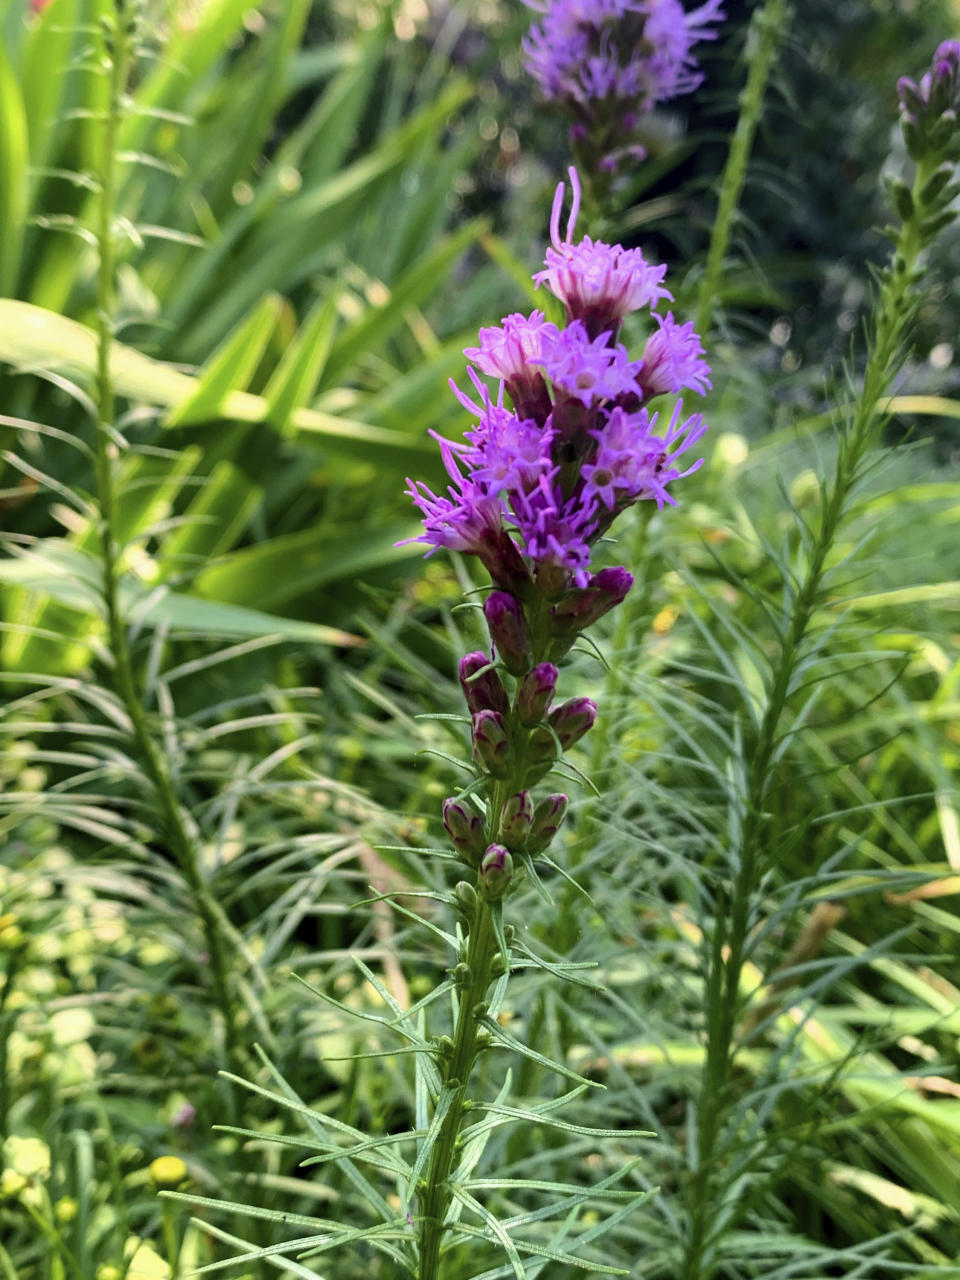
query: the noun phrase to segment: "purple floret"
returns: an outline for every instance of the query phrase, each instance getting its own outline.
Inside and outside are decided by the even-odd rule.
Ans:
[[[694,330],[692,321],[678,326],[671,312],[664,317],[653,315],[659,329],[648,339],[643,355],[642,385],[648,397],[690,389],[702,395],[713,385],[709,380],[710,367],[703,358],[704,352],[699,336]]]
[[[605,332],[591,341],[583,321],[575,320],[555,336],[543,341],[541,355],[534,360],[541,366],[552,384],[587,407],[605,400],[612,401],[632,395],[639,398],[642,394],[637,378],[643,366],[643,361],[630,362],[625,347],[619,344],[610,347]]]
[[[625,249],[620,245],[610,245],[586,236],[577,244],[572,243],[581,197],[579,179],[575,169],[571,167],[572,206],[564,241],[560,237],[560,217],[566,186],[561,182],[556,190],[551,219],[551,246],[546,250],[545,269],[533,276],[537,287],[543,284],[564,303],[569,321],[582,320],[590,336],[595,337],[604,332],[616,333],[624,315],[636,310],[655,307],[662,298],[672,300],[672,295],[662,285],[667,268],[647,263],[639,249]]]

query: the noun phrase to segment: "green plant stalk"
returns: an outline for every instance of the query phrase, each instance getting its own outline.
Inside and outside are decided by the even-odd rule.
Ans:
[[[456,1089],[432,1153],[419,1208],[420,1224],[418,1280],[440,1280],[440,1254],[445,1220],[452,1198],[449,1182],[457,1154],[458,1138],[467,1108],[469,1082],[481,1048],[478,1007],[484,1008],[484,998],[492,980],[491,968],[497,948],[493,927],[491,906],[478,895],[476,911],[470,928],[467,961],[471,975],[469,985],[461,989],[457,1022],[453,1039],[453,1048],[446,1060],[442,1076],[444,1088]]]
[[[469,1085],[473,1070],[489,1036],[479,1023],[487,1011],[486,996],[492,982],[505,971],[494,966],[501,954],[493,913],[501,910],[501,903],[489,904],[479,890],[469,927],[465,962],[469,971],[469,979],[459,992],[458,1013],[451,1046],[441,1061],[441,1087],[454,1092],[428,1163],[427,1173],[418,1192],[419,1248],[418,1280],[440,1280],[440,1255],[445,1221],[453,1196],[449,1183],[458,1153],[458,1139],[469,1104]],[[492,842],[500,841],[504,807],[509,796],[521,790],[526,769],[526,750],[529,734],[517,734],[512,778],[488,781],[487,839]],[[548,607],[541,606],[531,623],[534,654],[546,655],[549,642]],[[510,717],[516,725],[516,696]],[[530,667],[543,659],[534,655]],[[517,680],[517,695],[522,682]]]
[[[194,896],[209,956],[211,983],[223,1019],[227,1057],[232,1058],[237,1044],[236,1018],[229,991],[227,960],[216,913],[202,875],[199,851],[182,814],[164,758],[152,734],[135,680],[126,628],[119,601],[119,557],[116,533],[116,496],[113,478],[113,460],[115,456],[115,396],[110,363],[115,305],[115,268],[114,225],[117,191],[117,152],[124,93],[131,68],[134,33],[129,25],[127,6],[119,2],[105,34],[110,71],[110,89],[104,128],[97,238],[99,257],[97,308],[96,425],[95,436],[97,497],[99,506],[103,557],[102,587],[117,690],[131,723],[132,734],[143,765],[154,788],[168,845]]]
[[[711,233],[706,265],[699,289],[695,323],[695,328],[705,342],[712,326],[716,298],[732,232],[734,219],[742,192],[753,142],[762,113],[765,91],[789,13],[786,0],[767,0],[766,4],[754,13],[747,35],[748,77],[739,98],[739,114],[722,176],[717,210]]]
[[[822,499],[820,525],[813,539],[802,579],[795,594],[790,622],[775,664],[773,680],[755,742],[746,754],[749,762],[743,794],[744,816],[735,877],[728,894],[718,894],[715,926],[711,940],[705,998],[707,1013],[707,1049],[697,1111],[697,1160],[689,1188],[689,1227],[681,1273],[682,1280],[710,1280],[717,1263],[710,1249],[709,1224],[715,1213],[717,1184],[722,1184],[721,1139],[737,1050],[736,1030],[740,1007],[740,990],[755,893],[763,870],[766,835],[765,806],[781,722],[811,620],[821,598],[827,563],[866,453],[874,439],[905,326],[915,305],[910,295],[922,242],[920,227],[924,214],[920,194],[937,165],[919,163],[913,186],[914,214],[900,229],[892,265],[884,275],[877,306],[874,337],[852,423],[840,440],[834,476]]]

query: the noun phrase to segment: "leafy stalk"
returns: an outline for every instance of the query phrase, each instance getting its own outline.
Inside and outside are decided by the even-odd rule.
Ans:
[[[746,55],[748,64],[747,79],[739,99],[739,114],[722,177],[716,215],[712,229],[705,270],[700,284],[695,323],[695,328],[705,340],[711,328],[724,262],[729,246],[735,215],[744,185],[750,153],[762,113],[765,91],[789,14],[786,0],[767,0],[766,4],[754,12],[747,35]]]
[[[767,867],[770,830],[768,801],[781,742],[781,724],[789,704],[813,617],[822,599],[830,557],[868,450],[883,419],[882,405],[897,364],[904,329],[914,311],[918,256],[928,238],[926,228],[930,213],[924,191],[937,165],[931,160],[919,161],[910,198],[899,202],[907,215],[898,234],[893,261],[880,280],[872,343],[860,393],[850,426],[840,437],[834,473],[823,492],[819,528],[811,535],[806,562],[794,589],[790,614],[782,634],[763,713],[753,741],[745,746],[746,772],[740,797],[740,834],[730,858],[736,869],[729,890],[718,890],[706,981],[707,1045],[698,1103],[695,1163],[688,1188],[689,1224],[681,1272],[682,1280],[710,1280],[718,1266],[711,1226],[723,1194],[722,1143],[737,1050],[736,1032],[740,1011],[740,990],[759,883]]]
[[[138,688],[119,593],[120,574],[114,465],[119,439],[115,424],[115,395],[111,365],[115,303],[115,222],[118,180],[118,135],[123,115],[124,96],[132,65],[136,34],[136,15],[128,0],[117,0],[114,12],[103,19],[103,34],[109,71],[109,97],[105,114],[98,208],[97,242],[99,251],[96,388],[97,419],[95,433],[96,478],[102,547],[102,588],[117,691],[128,716],[136,749],[154,790],[166,843],[189,887],[197,907],[209,957],[211,982],[215,999],[223,1018],[228,1059],[234,1054],[237,1043],[236,1016],[228,985],[228,960],[214,904],[203,877],[198,846],[176,796],[165,757],[153,736]]]

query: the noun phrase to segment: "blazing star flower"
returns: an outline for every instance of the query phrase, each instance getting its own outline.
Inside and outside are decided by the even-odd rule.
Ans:
[[[558,225],[566,185],[558,185],[551,218],[552,245],[538,282],[546,281],[566,304],[570,322],[562,329],[545,321],[541,312],[507,315],[500,326],[481,330],[479,346],[465,351],[484,375],[500,378],[494,397],[475,367],[467,367],[476,399],[451,381],[451,389],[475,421],[458,443],[436,436],[451,483],[446,496],[434,494],[423,482],[408,481],[407,492],[424,516],[424,533],[411,540],[477,555],[486,565],[502,598],[511,599],[522,616],[533,590],[563,609],[571,638],[579,620],[601,615],[627,593],[629,575],[620,570],[613,588],[589,571],[592,546],[622,510],[640,500],[654,500],[660,508],[674,501],[666,486],[695,470],[700,461],[683,471],[677,461],[707,430],[701,414],[683,419],[679,402],[665,428],[643,405],[654,395],[687,388],[701,392],[711,385],[702,347],[692,325],[655,315],[657,330],[649,337],[642,361],[632,361],[616,334],[624,314],[670,296],[662,285],[665,269],[647,264],[639,252],[585,239],[572,243],[581,192],[576,170],[570,169],[574,201],[564,241]],[[598,597],[589,608],[581,595],[573,605],[568,593],[589,589]],[[524,412],[523,395],[535,397],[535,413]],[[513,411],[504,404],[505,386],[514,401]],[[488,618],[492,635],[504,627]]]
[[[590,541],[597,530],[595,502],[575,499],[566,499],[561,489],[544,478],[533,492],[516,496],[513,508],[514,520],[523,539],[525,552],[538,566],[558,570],[577,586],[585,587],[589,579]]]
[[[918,83],[907,77],[901,78],[897,85],[904,136],[912,158],[919,159],[928,153],[941,151],[947,154],[957,149],[958,119],[960,112],[960,41],[948,40],[940,44],[934,54],[930,68]]]
[[[591,339],[607,331],[615,337],[623,317],[631,311],[654,306],[662,299],[672,299],[672,295],[662,286],[667,267],[648,264],[639,249],[625,249],[619,245],[609,245],[586,236],[576,245],[572,242],[581,200],[581,189],[576,169],[569,169],[572,192],[572,205],[564,240],[560,239],[560,217],[566,186],[561,181],[556,191],[550,223],[551,245],[546,251],[545,269],[533,276],[537,287],[543,284],[564,303],[569,321],[582,320]]]
[[[703,358],[704,353],[699,337],[695,332],[691,321],[681,326],[675,322],[672,313],[668,312],[665,318],[654,314],[658,329],[648,340],[643,353],[641,383],[647,397],[689,389],[703,395],[712,385],[709,379],[709,366]]]
[[[453,482],[448,488],[449,498],[435,495],[424,482],[408,479],[406,493],[423,514],[425,533],[397,545],[413,542],[426,542],[434,550],[441,547],[480,555],[490,540],[499,538],[503,527],[503,507],[497,497],[487,492],[484,487],[462,473],[449,442],[440,441],[442,457],[448,474]]]
[[[504,317],[500,327],[486,327],[479,330],[480,347],[464,349],[464,355],[485,374],[510,382],[524,379],[528,376],[530,363],[539,355],[544,338],[556,337],[559,332],[556,325],[546,321],[543,312],[533,311],[528,317],[519,312]]]
[[[609,346],[606,332],[591,341],[583,321],[575,320],[555,336],[543,339],[540,356],[534,357],[534,363],[541,365],[553,385],[588,407],[604,400],[612,401],[629,396],[641,397],[642,393],[637,379],[643,365],[642,361],[630,362],[625,348],[619,344]]]
[[[678,402],[665,436],[654,435],[658,416],[643,409],[633,415],[617,407],[611,413],[605,427],[591,433],[597,443],[596,454],[582,468],[585,496],[610,510],[620,510],[638,500],[652,498],[660,509],[666,504],[675,504],[675,500],[666,489],[666,485],[696,470],[703,463],[701,458],[683,473],[674,464],[674,459],[698,441],[706,429],[702,415],[697,414],[681,423],[682,402]]]
[[[716,37],[710,24],[723,17],[720,0],[709,0],[688,14],[678,0],[545,0],[527,0],[528,5],[544,14],[523,41],[527,68],[538,82],[545,99],[590,107],[611,99],[644,113],[656,104],[692,90],[701,82],[691,50],[696,41]]]

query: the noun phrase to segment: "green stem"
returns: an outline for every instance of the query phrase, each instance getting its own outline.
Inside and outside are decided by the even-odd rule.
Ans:
[[[682,1280],[709,1280],[717,1266],[708,1225],[718,1216],[718,1201],[723,1196],[721,1149],[737,1047],[736,1032],[740,1011],[740,989],[758,882],[765,868],[768,798],[781,724],[814,612],[821,599],[828,558],[843,520],[867,450],[872,443],[896,360],[903,328],[911,312],[910,290],[921,245],[920,226],[923,216],[920,195],[933,167],[920,165],[915,178],[913,193],[918,212],[901,229],[892,267],[885,275],[878,300],[874,339],[852,424],[841,438],[833,478],[824,495],[820,523],[795,595],[789,625],[783,637],[761,723],[746,756],[749,761],[742,798],[743,820],[735,861],[737,868],[729,894],[718,894],[706,980],[707,1048],[697,1112],[697,1160],[689,1188],[689,1229],[681,1272]]]
[[[748,62],[748,76],[739,99],[739,114],[722,177],[716,215],[712,229],[706,265],[699,289],[695,328],[705,342],[711,327],[725,258],[728,250],[735,216],[746,177],[747,167],[756,131],[762,114],[765,91],[788,15],[786,0],[767,0],[766,4],[755,12],[747,33],[746,55]]]
[[[455,1091],[432,1153],[420,1204],[419,1280],[439,1280],[439,1262],[445,1219],[452,1200],[449,1181],[457,1154],[458,1138],[466,1110],[469,1081],[481,1048],[479,1017],[485,1009],[484,999],[492,979],[491,967],[498,950],[494,932],[490,905],[478,896],[476,911],[471,925],[466,962],[470,971],[470,982],[461,990],[457,1020],[452,1047],[442,1073],[443,1089]]]
[[[226,956],[215,908],[203,877],[199,851],[176,797],[166,762],[152,734],[135,679],[126,628],[119,600],[120,574],[113,461],[116,454],[115,397],[110,365],[115,307],[115,264],[114,227],[117,193],[117,144],[125,91],[131,67],[134,35],[127,6],[119,2],[106,34],[110,73],[109,100],[106,113],[97,239],[99,251],[96,392],[97,405],[96,440],[96,475],[103,555],[103,594],[117,690],[129,718],[134,740],[144,768],[154,788],[167,843],[191,891],[198,911],[208,952],[213,992],[223,1018],[228,1059],[233,1055],[237,1041],[235,1015],[229,992]]]

